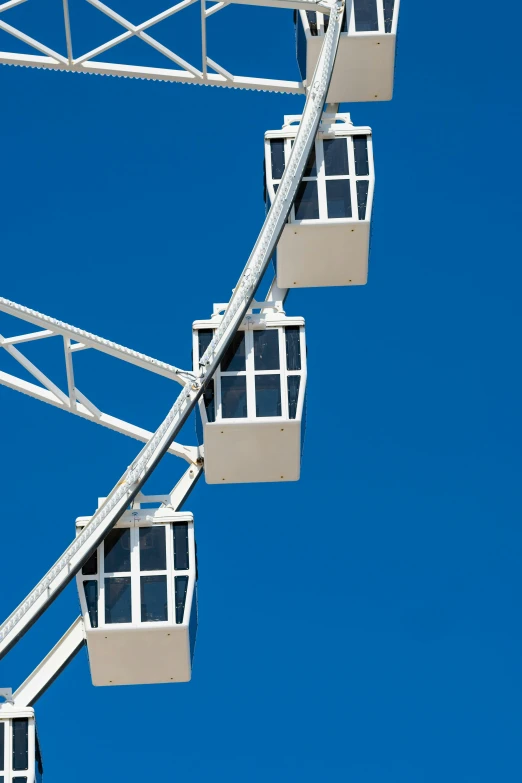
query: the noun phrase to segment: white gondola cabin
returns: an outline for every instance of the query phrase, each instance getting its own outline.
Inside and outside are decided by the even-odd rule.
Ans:
[[[306,373],[306,350],[303,318],[289,318],[280,312],[262,311],[256,314],[250,311],[235,336],[199,405],[198,436],[204,447],[205,475],[208,484],[295,481],[299,480],[304,424]],[[209,320],[196,321],[193,326],[193,351],[195,370],[222,318],[218,313]]]
[[[367,282],[371,216],[375,180],[371,129],[367,127],[354,127],[348,113],[324,115],[288,220],[278,243],[276,257],[277,284],[281,288],[362,285]],[[265,133],[265,194],[267,206],[273,201],[287,162],[297,133],[300,116],[285,116],[283,129]]]
[[[35,722],[34,710],[29,707],[20,708],[9,703],[1,703],[0,708],[0,783],[40,783],[43,778],[43,768]]]
[[[346,10],[343,19],[338,50],[328,94],[327,102],[334,103],[391,100],[393,92],[396,44],[399,7],[399,0],[346,0]],[[328,24],[328,16],[314,11],[295,11],[297,57],[302,79],[306,86],[310,85]]]
[[[173,511],[166,508],[149,509],[133,508],[126,512],[78,574],[77,582],[86,635],[92,681],[95,686],[183,682],[190,681],[197,626],[197,570],[193,518],[191,513]],[[78,533],[89,521],[88,517],[77,519]]]

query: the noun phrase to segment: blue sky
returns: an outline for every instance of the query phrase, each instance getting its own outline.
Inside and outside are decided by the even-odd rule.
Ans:
[[[519,5],[509,2],[496,26],[486,0],[468,6],[447,1],[436,4],[402,2],[394,101],[349,106],[355,124],[373,126],[377,181],[369,284],[362,288],[295,291],[288,300],[287,313],[307,318],[309,368],[307,433],[301,481],[295,484],[213,487],[200,482],[187,506],[195,515],[200,563],[200,624],[193,681],[179,686],[93,689],[83,652],[36,705],[48,782],[183,779],[232,783],[343,781],[354,783],[515,783],[521,779],[520,458],[520,123]],[[1,295],[180,366],[189,366],[191,322],[210,315],[213,301],[226,301],[262,224],[262,135],[302,108],[300,97],[65,74],[0,67]],[[0,387],[0,480],[4,536],[1,557],[0,615],[7,616],[73,537],[75,517],[91,513],[138,451],[139,444]],[[297,79],[291,11],[239,8],[218,13],[209,29],[210,55],[234,72]],[[178,388],[102,356],[78,355],[78,386],[109,412],[153,429],[171,405]],[[79,612],[75,586],[71,586],[0,666],[0,685],[18,686]],[[51,22],[61,3],[48,1],[31,10],[31,2],[6,14],[4,19],[63,49]],[[79,49],[92,47],[118,30],[75,3],[71,13],[81,27]],[[147,489],[164,493],[174,484],[183,466],[175,458],[164,460]],[[122,1],[111,5],[137,23],[166,4]],[[193,56],[196,44],[187,25],[166,30],[184,57]],[[26,348],[28,357],[45,356],[46,367],[61,380],[58,356],[44,343]],[[130,43],[121,58],[149,56]],[[195,444],[192,421],[181,439]],[[0,369],[11,370],[10,358],[0,354]],[[17,331],[2,317],[0,333]],[[8,38],[0,32],[0,49],[8,49]]]

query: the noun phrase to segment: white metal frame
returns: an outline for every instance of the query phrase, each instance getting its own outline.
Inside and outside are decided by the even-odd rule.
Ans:
[[[73,32],[70,20],[68,0],[63,0],[63,20],[66,42],[66,53],[57,52],[11,25],[0,19],[0,29],[36,50],[39,55],[30,55],[13,52],[0,52],[0,63],[72,72],[115,76],[257,90],[293,93],[304,93],[303,84],[297,81],[267,79],[234,75],[210,58],[207,53],[207,19],[233,3],[240,4],[268,6],[283,9],[319,9],[328,14],[334,0],[226,0],[209,4],[204,0],[183,0],[141,23],[135,25],[99,0],[86,0],[100,12],[120,25],[125,31],[92,50],[77,56],[73,55]],[[197,2],[201,4],[200,25],[201,47],[201,64],[198,68],[184,59],[154,38],[148,31],[156,25]],[[167,67],[162,68],[100,62],[95,58],[134,36],[161,54],[177,68]],[[9,0],[0,5],[0,14],[27,1],[23,0]]]
[[[0,370],[0,384],[110,429],[145,443],[149,440],[152,434],[145,429],[103,412],[76,387],[73,359],[76,352],[93,349],[179,383],[184,386],[193,379],[193,373],[185,371],[163,362],[23,306],[0,297],[0,310],[16,318],[39,326],[41,330],[4,338],[0,333],[0,346],[41,383],[41,386]],[[62,340],[67,381],[67,390],[63,391],[39,368],[25,356],[17,346],[50,338]],[[202,456],[196,447],[172,443],[168,449],[169,453],[179,456],[190,464],[198,464]]]

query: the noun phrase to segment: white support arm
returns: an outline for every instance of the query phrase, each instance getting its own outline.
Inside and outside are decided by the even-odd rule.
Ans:
[[[126,471],[84,529],[27,597],[0,627],[0,658],[8,651],[46,609],[74,576],[122,515],[158,465],[173,440],[185,423],[211,379],[245,315],[270,261],[291,209],[311,148],[316,136],[330,82],[339,41],[344,0],[336,0],[307,97],[302,117],[287,167],[253,250],[237,284],[222,320],[200,362],[202,370],[199,378],[184,388],[162,424]]]
[[[16,691],[12,696],[12,703],[19,707],[32,707],[76,655],[85,644],[86,638],[83,619],[79,616],[60,640],[32,673]]]

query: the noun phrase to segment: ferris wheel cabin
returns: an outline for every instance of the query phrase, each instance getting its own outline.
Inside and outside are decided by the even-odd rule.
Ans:
[[[20,708],[8,703],[1,703],[0,708],[0,783],[40,783],[43,778],[43,769],[35,722],[34,710],[29,707]]]
[[[304,319],[287,317],[283,313],[264,310],[258,313],[250,312],[241,325],[199,404],[198,436],[204,447],[206,482],[212,484],[295,481],[299,480],[304,422],[306,375],[306,353]],[[222,318],[218,313],[209,320],[196,321],[193,326],[193,350],[195,371]]]
[[[392,99],[394,76],[396,43],[399,8],[399,0],[346,0],[346,9],[343,19],[338,50],[327,99],[329,103],[375,101],[384,101]],[[302,79],[306,86],[310,85],[328,25],[328,15],[303,10],[295,12],[297,57]]]
[[[77,575],[77,583],[85,628],[92,681],[95,686],[183,682],[190,681],[197,628],[197,574],[193,516],[185,512],[173,512],[167,508],[145,509],[134,508],[127,511]],[[76,521],[78,533],[90,520],[87,516]]]
[[[370,239],[370,227],[375,178],[371,129],[367,127],[354,127],[348,113],[324,115],[287,223],[279,240],[276,256],[277,285],[281,288],[363,285],[367,282]],[[300,116],[285,116],[283,129],[265,133],[265,194],[267,207],[274,199],[297,133]]]

